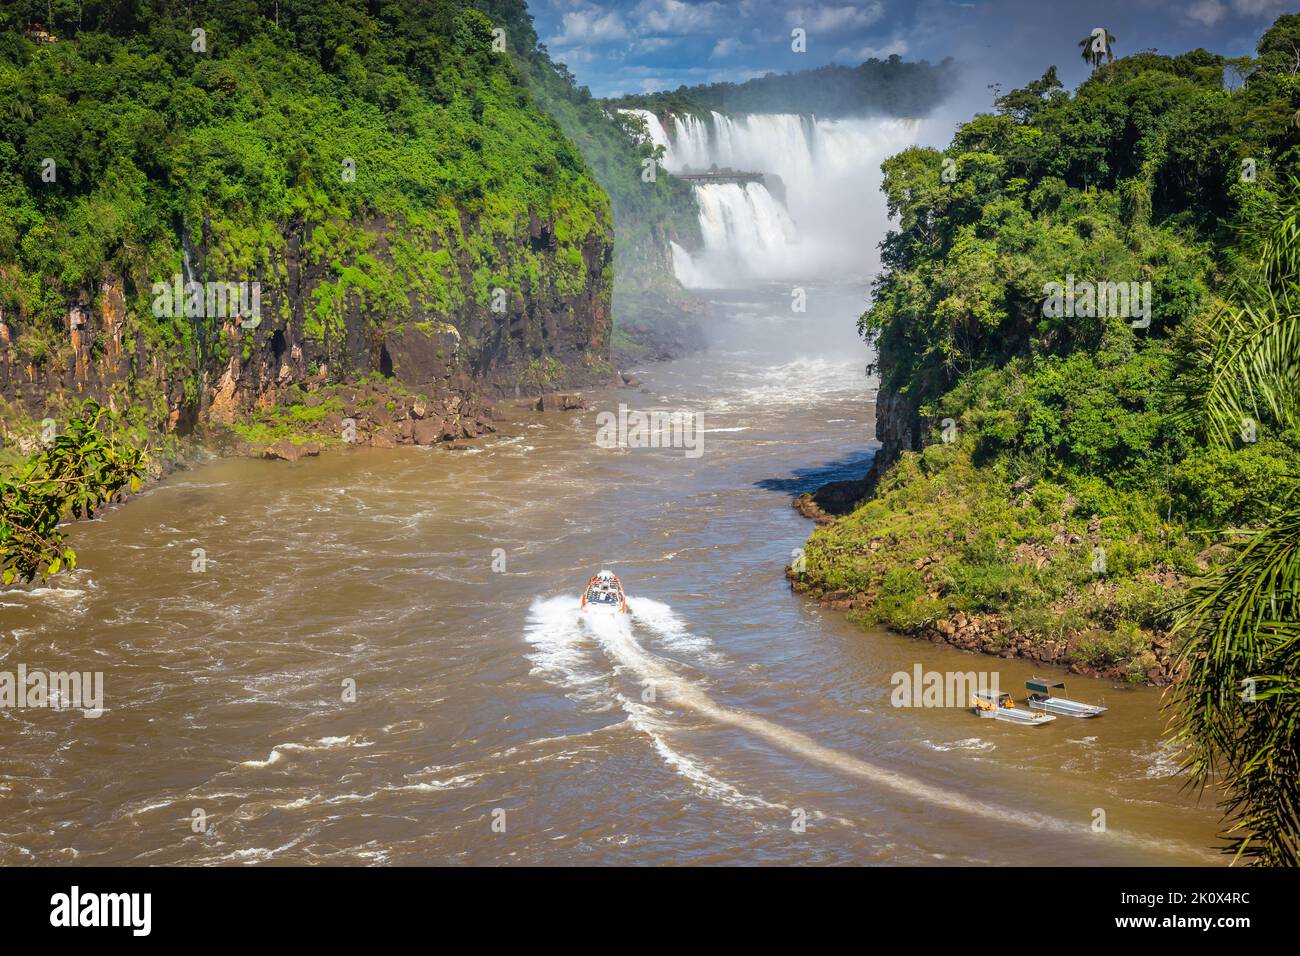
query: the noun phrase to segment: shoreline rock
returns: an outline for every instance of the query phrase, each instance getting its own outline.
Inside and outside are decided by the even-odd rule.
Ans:
[[[1037,642],[1018,632],[1000,615],[977,615],[958,611],[912,630],[903,630],[881,625],[884,630],[960,650],[1008,659],[1020,659],[1066,670],[1073,675],[1132,682],[1133,665],[1117,662],[1098,667],[1076,659],[1071,654],[1080,636],[1056,641]],[[794,592],[815,599],[823,607],[848,613],[850,620],[870,609],[874,600],[868,595],[844,591],[822,592],[799,579],[799,574],[787,568],[787,577]],[[1172,643],[1168,638],[1157,638],[1155,645],[1160,652],[1153,652],[1145,670],[1145,683],[1151,686],[1167,686],[1177,679],[1176,660]]]

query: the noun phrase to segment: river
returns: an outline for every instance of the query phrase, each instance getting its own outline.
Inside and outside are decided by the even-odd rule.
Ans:
[[[126,505],[68,529],[81,566],[49,587],[0,594],[0,668],[103,671],[106,713],[95,719],[70,710],[0,710],[0,864],[422,864],[1215,864],[1216,810],[1182,792],[1162,736],[1159,690],[1074,677],[1072,695],[1109,706],[1103,718],[1027,728],[975,718],[966,708],[892,708],[894,672],[998,670],[1002,689],[1017,691],[1031,672],[1025,665],[862,629],[790,591],[782,570],[813,527],[790,507],[791,494],[864,471],[874,444],[868,353],[853,331],[865,289],[810,286],[807,314],[792,313],[789,287],[715,293],[708,351],[638,371],[644,388],[589,393],[590,410],[566,414],[513,410],[498,435],[464,449],[345,449],[293,464],[218,458],[172,476]],[[596,413],[619,406],[697,411],[705,425],[703,452],[596,447]],[[634,615],[625,631],[580,625],[577,594],[589,575],[604,567],[622,576]]]

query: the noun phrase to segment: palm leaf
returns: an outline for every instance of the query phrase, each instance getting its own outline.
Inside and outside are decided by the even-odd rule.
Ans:
[[[1182,641],[1178,662],[1183,675],[1171,690],[1166,706],[1175,711],[1171,729],[1191,785],[1200,788],[1213,778],[1226,794],[1221,805],[1233,822],[1224,835],[1227,853],[1267,865],[1300,865],[1300,754],[1295,745],[1300,726],[1300,504],[1293,498],[1265,529],[1240,535],[1233,562],[1193,584],[1181,603],[1173,632]]]
[[[1223,304],[1193,326],[1191,348],[1184,357],[1185,371],[1177,387],[1183,398],[1183,414],[1195,417],[1202,434],[1214,444],[1233,445],[1247,418],[1259,425],[1269,423],[1284,431],[1300,426],[1300,284],[1300,182],[1293,176],[1281,196],[1258,192],[1246,209],[1243,248],[1254,260],[1233,287],[1233,303]]]
[[[1300,312],[1292,305],[1290,297],[1266,294],[1259,303],[1225,307],[1210,325],[1199,330],[1198,360],[1202,367],[1200,413],[1205,434],[1213,443],[1230,446],[1236,442],[1246,419],[1259,424],[1270,423],[1282,430],[1300,427]]]

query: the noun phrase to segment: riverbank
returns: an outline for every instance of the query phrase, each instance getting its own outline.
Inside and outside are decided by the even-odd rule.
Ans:
[[[150,416],[139,410],[128,416],[112,415],[101,429],[107,436],[145,450],[144,467],[135,482],[115,490],[105,487],[100,514],[154,488],[163,478],[206,457],[237,457],[289,461],[318,456],[328,449],[351,446],[391,449],[401,446],[439,446],[459,452],[473,449],[466,441],[496,434],[499,422],[521,416],[501,412],[504,404],[523,412],[583,411],[587,405],[579,392],[559,385],[631,389],[641,384],[631,372],[612,373],[607,362],[578,373],[553,361],[538,363],[527,389],[516,384],[513,399],[503,398],[508,389],[477,382],[465,375],[412,387],[396,376],[373,373],[351,382],[328,382],[323,372],[269,389],[252,407],[210,402],[186,423],[183,435],[174,429],[183,420],[169,416],[167,428],[149,427]],[[63,418],[38,421],[14,405],[8,406],[14,420],[0,415],[0,481],[16,480],[57,435],[72,427],[79,412],[60,395]],[[668,323],[663,316],[651,316],[634,327],[644,361],[668,360],[703,346],[699,301],[691,300],[697,309],[684,309]],[[491,405],[482,393],[489,386],[500,398]],[[78,520],[76,514],[63,514],[62,522]],[[633,356],[623,355],[619,363],[630,362]]]
[[[1132,502],[1122,517],[1098,517],[1063,489],[1047,481],[1009,481],[972,463],[969,453],[956,446],[935,445],[920,453],[906,452],[880,475],[799,496],[794,507],[818,522],[801,559],[786,572],[793,589],[847,615],[862,627],[884,627],[916,638],[1004,658],[1020,658],[1090,676],[1163,686],[1175,680],[1176,643],[1169,637],[1170,609],[1189,576],[1210,567],[1222,553]],[[875,492],[836,516],[823,507],[871,490]]]

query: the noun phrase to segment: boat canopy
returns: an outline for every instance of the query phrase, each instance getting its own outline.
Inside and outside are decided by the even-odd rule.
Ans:
[[[1061,681],[1054,681],[1050,679],[1045,679],[1035,678],[1026,682],[1025,686],[1028,690],[1040,693],[1050,694],[1053,689],[1065,689],[1065,684]]]

